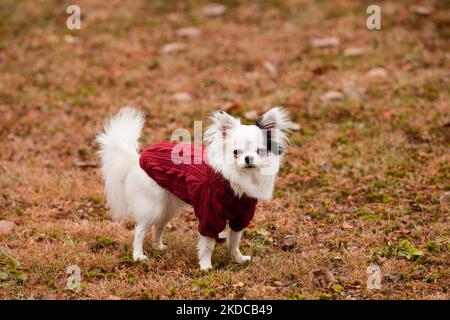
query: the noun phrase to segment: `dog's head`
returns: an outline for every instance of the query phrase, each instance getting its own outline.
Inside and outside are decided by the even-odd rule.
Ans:
[[[220,172],[227,178],[231,178],[238,179],[239,176],[244,180],[249,177],[256,181],[264,181],[265,176],[275,176],[278,171],[281,158],[286,151],[289,143],[287,136],[288,129],[288,125],[290,118],[288,112],[281,108],[277,107],[268,111],[259,118],[254,125],[243,125],[238,118],[235,118],[223,111],[215,112],[211,117],[213,123],[208,128],[205,133],[205,140],[208,150],[208,160],[213,167]]]

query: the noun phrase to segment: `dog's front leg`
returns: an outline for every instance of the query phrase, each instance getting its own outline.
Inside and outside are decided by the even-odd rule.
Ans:
[[[201,271],[205,271],[213,268],[212,267],[211,259],[215,244],[215,239],[199,235],[198,250],[199,262]]]
[[[240,263],[238,264],[244,263],[248,261],[251,261],[251,256],[243,255],[241,253],[239,247],[239,245],[243,231],[236,231],[230,230],[228,242],[229,248],[229,250],[235,262]]]

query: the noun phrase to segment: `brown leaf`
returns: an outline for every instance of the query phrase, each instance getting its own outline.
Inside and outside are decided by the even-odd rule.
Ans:
[[[316,286],[323,287],[327,287],[329,283],[333,283],[337,282],[332,272],[326,269],[318,269],[320,270],[313,271],[314,279],[313,277],[313,282]]]
[[[14,222],[6,220],[2,220],[1,222],[0,220],[0,235],[3,235],[8,234],[11,232],[12,232],[16,225]]]
[[[344,223],[341,225],[342,229],[346,230],[350,230],[354,229],[353,225],[352,225],[348,223]]]
[[[238,109],[240,106],[240,104],[236,102],[229,102],[227,103],[223,106],[222,110],[227,112],[233,110]]]
[[[75,37],[69,34],[65,34],[63,38],[66,43],[72,44],[76,44],[80,42],[80,38]]]
[[[248,111],[244,113],[244,117],[248,120],[253,120],[251,121],[257,120],[259,116],[257,111],[255,110],[251,110],[249,111]]]
[[[450,202],[450,192],[446,192],[441,196],[440,201],[441,208],[444,210],[449,206]]]
[[[402,235],[407,235],[411,234],[411,230],[410,229],[402,228],[400,229],[399,230]]]
[[[343,95],[341,92],[332,90],[330,91],[328,91],[325,93],[320,97],[322,101],[327,102],[338,102],[343,100]]]
[[[313,47],[321,48],[336,47],[340,44],[339,38],[335,37],[315,37],[311,39],[311,43]]]
[[[366,73],[367,77],[375,79],[386,78],[387,76],[387,71],[383,68],[373,68]]]
[[[207,5],[202,8],[202,13],[207,16],[212,17],[220,16],[226,12],[226,8],[224,5],[215,3],[213,3],[208,5]]]
[[[269,61],[265,61],[263,64],[263,66],[270,74],[274,76],[278,74],[278,70],[276,66],[271,62]]]
[[[384,111],[382,115],[384,119],[389,120],[392,118],[393,114],[391,111]]]
[[[343,84],[342,88],[343,92],[347,95],[352,99],[357,100],[362,99],[366,90],[364,87],[361,87],[356,84],[352,81],[345,81]]]
[[[410,11],[417,14],[422,15],[429,15],[434,11],[432,7],[428,6],[418,5],[411,5],[409,8]]]
[[[273,281],[273,285],[277,287],[283,287],[289,285],[280,281],[275,281],[277,280]]]
[[[98,167],[98,164],[93,162],[81,161],[75,161],[74,165],[81,168],[93,168]]]
[[[173,42],[175,43],[170,43],[166,45],[161,49],[161,53],[164,55],[168,55],[180,52],[186,50],[187,46],[185,43],[181,42]]]
[[[284,250],[289,250],[295,247],[296,243],[296,240],[294,235],[287,235],[282,238],[281,244],[281,248]]]
[[[310,221],[312,220],[311,216],[307,215],[302,215],[298,218],[302,221]]]
[[[192,100],[192,96],[189,93],[185,92],[180,92],[176,93],[172,96],[175,101],[182,103],[190,102]]]
[[[200,36],[201,32],[201,30],[195,27],[185,27],[177,30],[176,33],[178,37],[191,38],[197,37]]]
[[[350,47],[344,50],[344,56],[350,57],[354,57],[361,56],[366,54],[366,49],[361,47]]]

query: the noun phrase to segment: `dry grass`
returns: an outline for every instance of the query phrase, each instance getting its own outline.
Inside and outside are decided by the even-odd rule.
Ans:
[[[258,0],[252,4],[242,1],[221,1],[229,7],[224,17],[208,18],[201,14],[202,1],[78,1],[83,13],[82,30],[69,31],[65,27],[67,1],[30,1],[2,0],[0,6],[0,218],[16,222],[15,232],[0,237],[0,246],[7,255],[0,256],[0,272],[10,270],[9,280],[0,280],[0,298],[53,298],[64,299],[153,298],[338,299],[449,299],[450,273],[448,209],[438,201],[450,189],[449,122],[449,1],[430,1],[436,10],[426,17],[411,13],[403,2],[382,1],[382,31],[368,31],[365,27],[367,2],[359,1],[298,1]],[[231,263],[223,246],[218,246],[214,257],[215,271],[204,275],[198,271],[195,249],[196,223],[190,211],[174,220],[164,239],[170,248],[161,254],[152,250],[147,242],[148,263],[133,263],[130,258],[132,224],[111,221],[104,205],[101,179],[97,168],[79,168],[78,162],[98,164],[93,139],[104,118],[124,105],[136,105],[149,114],[143,143],[165,140],[176,127],[192,128],[193,121],[204,119],[209,112],[228,103],[236,103],[232,112],[238,116],[249,110],[263,111],[274,105],[284,105],[295,115],[303,130],[296,132],[273,200],[259,205],[256,217],[243,240],[243,251],[254,256],[253,264],[239,267]],[[82,290],[78,293],[65,289],[66,268],[74,263],[82,269]],[[379,263],[383,276],[382,289],[369,291],[366,287],[366,267],[373,262]],[[312,272],[322,268],[332,271],[338,283],[327,287],[314,286]],[[337,36],[341,42],[336,48],[313,48],[310,38],[318,35]],[[166,57],[159,52],[166,43],[186,41],[187,50]],[[177,38],[176,29],[193,25],[202,30],[202,36],[186,40]],[[320,98],[328,89],[346,92],[340,102],[326,104]],[[344,57],[345,48],[362,46],[368,51],[361,57]],[[388,71],[387,78],[371,79],[365,72],[379,66]],[[297,245],[289,251],[281,250],[284,235],[295,235]],[[189,92],[193,101],[180,103],[172,98],[175,92]],[[263,65],[268,60],[277,67],[277,73],[270,73]],[[352,89],[344,91],[350,81],[357,90]]]

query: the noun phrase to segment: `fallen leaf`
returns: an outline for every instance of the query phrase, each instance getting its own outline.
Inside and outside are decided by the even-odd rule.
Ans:
[[[312,220],[311,216],[307,215],[302,215],[298,218],[302,221],[310,221]]]
[[[387,76],[387,71],[383,68],[373,68],[366,73],[367,77],[372,78],[386,78]]]
[[[223,106],[222,110],[227,112],[233,110],[238,109],[240,106],[240,104],[236,102],[229,102],[227,103]]]
[[[316,286],[321,287],[327,287],[329,283],[333,283],[337,282],[332,272],[326,269],[318,269],[320,270],[313,271],[314,279],[313,277],[313,282]]]
[[[212,3],[212,4],[207,5],[202,8],[202,13],[207,16],[212,17],[220,16],[226,12],[226,8],[224,5],[216,3]]]
[[[201,30],[195,27],[183,27],[185,28],[181,28],[176,31],[176,35],[179,37],[191,38],[200,36],[201,32]]]
[[[0,235],[3,235],[8,234],[11,232],[12,232],[16,225],[14,222],[6,220],[1,220],[0,223]]]
[[[278,74],[278,70],[276,66],[271,62],[269,61],[265,61],[263,64],[263,66],[270,74],[274,76]]]
[[[174,13],[170,13],[167,17],[168,20],[172,22],[179,22],[183,20],[183,16],[181,14],[173,12]]]
[[[258,119],[259,116],[257,111],[255,110],[251,110],[249,111],[248,111],[244,113],[244,117],[248,120],[249,120],[253,121]]]
[[[190,102],[192,100],[192,96],[189,93],[185,92],[180,92],[176,93],[172,96],[175,101],[182,103]]]
[[[323,172],[327,173],[331,173],[333,171],[333,167],[327,162],[326,161],[322,161],[320,164],[320,170]]]
[[[366,49],[361,47],[350,47],[344,50],[344,56],[351,57],[353,57],[362,56],[366,54]]]
[[[338,91],[335,91],[331,90],[333,91],[328,91],[321,96],[320,99],[325,102],[337,102],[342,101],[344,97],[342,93]]]
[[[339,38],[335,37],[315,37],[311,39],[312,46],[315,47],[320,48],[337,47],[340,43]]]
[[[407,235],[411,234],[411,230],[410,229],[402,228],[400,229],[399,230],[402,235]]]
[[[80,39],[71,35],[67,34],[63,36],[63,38],[65,42],[71,44],[75,44],[80,42]]]
[[[281,248],[284,250],[289,250],[295,247],[296,243],[296,240],[294,235],[287,235],[283,237],[281,243]]]
[[[342,229],[346,230],[350,230],[354,229],[353,225],[352,225],[348,223],[344,223],[341,225]]]
[[[98,167],[98,164],[93,162],[81,161],[75,161],[74,165],[81,168],[94,168]]]
[[[450,192],[446,192],[441,196],[440,201],[441,208],[444,210],[445,208],[446,210],[450,203]]]
[[[344,93],[354,100],[358,100],[363,98],[365,93],[365,88],[359,86],[352,81],[345,81],[343,84],[342,89]]]
[[[289,284],[286,284],[280,281],[275,280],[273,283],[274,286],[281,287],[287,286]]]
[[[410,204],[411,209],[414,211],[418,212],[422,211],[422,208],[419,203],[415,202],[416,201],[411,201]]]
[[[422,15],[429,15],[433,12],[433,8],[429,6],[417,5],[411,5],[409,8],[410,11],[417,14]]]
[[[383,114],[383,118],[387,120],[391,119],[393,115],[394,114],[390,111],[384,111]]]
[[[173,42],[175,43],[170,43],[165,45],[161,50],[161,53],[164,55],[168,55],[180,52],[186,50],[187,46],[185,43],[181,42]]]

